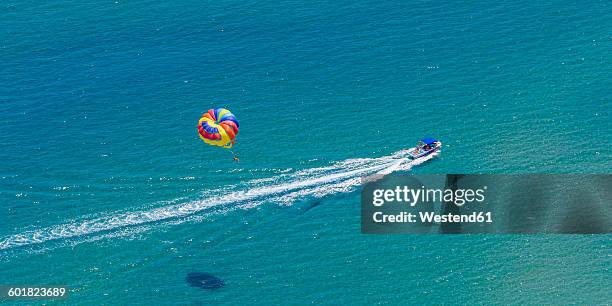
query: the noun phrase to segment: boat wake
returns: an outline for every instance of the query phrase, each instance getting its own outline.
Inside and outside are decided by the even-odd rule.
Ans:
[[[311,168],[293,172],[288,172],[268,178],[251,180],[224,190],[215,190],[215,194],[220,194],[224,196],[204,196],[199,199],[152,208],[133,211],[122,211],[70,222],[49,227],[32,230],[0,238],[0,251],[14,248],[37,245],[53,241],[62,241],[85,237],[94,240],[112,236],[113,232],[121,233],[127,229],[164,222],[177,223],[200,218],[207,213],[220,212],[237,209],[250,209],[266,203],[274,203],[282,205],[291,205],[300,199],[317,198],[340,193],[353,192],[361,182],[361,177],[373,175],[383,175],[398,171],[405,171],[434,157],[438,153],[413,161],[402,158],[409,150],[402,150],[387,156],[375,158],[348,159],[325,167]]]

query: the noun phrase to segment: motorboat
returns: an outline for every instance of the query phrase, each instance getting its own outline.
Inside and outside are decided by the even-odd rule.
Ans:
[[[438,140],[433,138],[424,138],[419,141],[414,149],[410,149],[408,153],[408,158],[415,159],[427,156],[437,151],[441,148],[442,143]]]

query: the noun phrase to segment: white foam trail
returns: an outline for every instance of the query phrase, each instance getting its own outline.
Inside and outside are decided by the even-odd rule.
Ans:
[[[246,209],[258,206],[267,202],[272,202],[290,205],[300,198],[309,196],[320,197],[332,194],[353,191],[361,182],[360,177],[375,174],[388,174],[395,171],[408,170],[413,166],[433,158],[437,153],[415,161],[411,161],[401,158],[408,150],[402,150],[388,156],[377,158],[350,159],[325,167],[307,169],[291,173],[286,173],[273,177],[269,180],[258,179],[246,182],[247,190],[229,192],[221,197],[209,197],[184,203],[169,205],[146,210],[127,212],[120,212],[106,216],[82,220],[26,232],[5,237],[0,239],[0,250],[43,243],[49,241],[59,240],[99,234],[103,236],[106,232],[119,230],[128,227],[145,225],[154,222],[185,218],[205,210],[215,208],[221,208],[232,204],[236,207]]]

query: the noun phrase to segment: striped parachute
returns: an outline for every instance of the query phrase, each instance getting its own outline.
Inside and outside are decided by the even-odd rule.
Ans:
[[[198,124],[198,130],[200,138],[206,143],[212,145],[226,148],[230,148],[234,145],[236,136],[238,132],[239,123],[235,116],[228,110],[224,108],[218,108],[214,109],[209,109],[208,112],[203,115]]]

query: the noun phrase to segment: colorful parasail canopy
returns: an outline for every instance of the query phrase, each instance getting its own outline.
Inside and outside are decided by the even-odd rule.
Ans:
[[[199,136],[205,143],[226,148],[231,148],[235,142],[235,138],[238,133],[239,123],[235,116],[228,110],[224,108],[218,108],[214,109],[209,109],[207,113],[203,114],[202,118],[199,120],[198,127]]]

